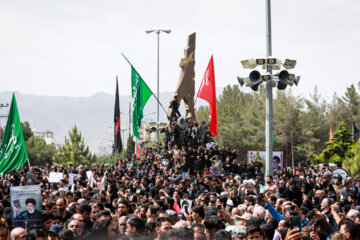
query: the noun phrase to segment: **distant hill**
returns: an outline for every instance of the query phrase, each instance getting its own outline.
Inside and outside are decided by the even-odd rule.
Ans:
[[[53,132],[56,144],[62,144],[70,129],[75,125],[79,128],[86,143],[90,148],[92,152],[98,153],[100,149],[109,148],[112,144],[113,139],[114,95],[100,92],[88,97],[68,97],[46,96],[39,96],[23,94],[15,91],[21,122],[28,121],[32,128],[36,128],[39,131],[49,130]],[[121,129],[128,129],[129,117],[129,96],[120,96],[120,110],[123,114],[121,116]],[[156,115],[157,107],[155,98],[151,97],[148,102],[144,111],[144,119],[156,121]],[[166,110],[174,93],[166,92],[160,93],[160,100]],[[0,92],[0,103],[10,103],[12,92]],[[160,107],[160,121],[167,121],[165,112]],[[8,115],[8,108],[1,108],[0,114]],[[199,99],[196,104],[197,107],[207,103]],[[182,114],[185,112],[183,102],[179,110]],[[0,121],[1,126],[6,125],[6,117]],[[217,96],[221,93],[223,88],[217,88]],[[126,142],[128,131],[124,132]]]

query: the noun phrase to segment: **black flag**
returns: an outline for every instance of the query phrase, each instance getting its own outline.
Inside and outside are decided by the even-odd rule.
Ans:
[[[352,129],[353,139],[356,143],[358,141],[359,137],[359,131],[356,127],[354,121],[352,121]]]
[[[120,153],[122,150],[122,145],[120,123],[120,113],[119,98],[118,83],[118,79],[116,76],[116,86],[115,101],[114,120],[114,150],[113,148],[114,153]]]

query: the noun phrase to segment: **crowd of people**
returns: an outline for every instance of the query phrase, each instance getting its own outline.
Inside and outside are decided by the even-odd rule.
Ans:
[[[106,165],[78,166],[48,165],[43,168],[30,167],[0,177],[0,240],[10,239],[19,240],[70,240],[75,239],[116,240],[161,239],[174,240],[182,239],[193,240],[245,239],[252,240],[294,240],[303,239],[326,240],[360,240],[360,177],[333,174],[333,169],[327,164],[320,166],[301,166],[294,168],[282,168],[278,166],[273,176],[264,176],[261,161],[255,160],[251,162],[239,158],[237,150],[215,146],[204,123],[199,127],[195,124],[180,125],[171,124],[170,130],[166,128],[165,147],[145,149],[141,158],[122,159],[113,166]],[[40,185],[42,205],[42,226],[13,227],[14,211],[11,207],[10,189],[14,186]],[[63,172],[63,178],[57,183],[49,182],[50,172]],[[36,202],[27,198],[26,203],[29,217],[35,213]],[[69,178],[70,174],[80,174],[71,182]],[[91,171],[93,178],[89,179],[86,171]]]

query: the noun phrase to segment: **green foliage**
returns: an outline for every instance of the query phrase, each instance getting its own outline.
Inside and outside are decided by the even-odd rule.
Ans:
[[[84,140],[80,132],[75,125],[70,132],[69,130],[69,140],[65,136],[65,141],[62,147],[59,148],[54,155],[54,162],[61,164],[68,164],[70,163],[76,166],[83,164],[89,165],[96,162],[96,156],[91,153],[88,146],[85,146]]]
[[[351,152],[352,144],[353,146],[354,142],[352,139],[352,135],[351,131],[347,128],[344,122],[340,123],[337,133],[336,131],[332,142],[327,142],[326,145],[326,149],[323,150],[318,157],[319,162],[324,163],[337,163],[341,164],[345,159],[348,159],[353,157],[353,153]]]
[[[45,140],[34,136],[31,136],[26,142],[26,146],[29,159],[31,165],[35,166],[44,167],[48,162],[51,166],[53,160],[53,156],[56,150],[55,146],[51,144],[46,144]]]
[[[350,123],[354,116],[355,117],[357,118],[354,120],[359,120],[357,114],[358,116],[359,111],[360,101],[360,97],[356,90],[354,85],[352,84],[348,87],[344,97],[342,98],[345,103],[347,107],[348,112],[350,112],[350,114],[349,114],[346,122],[349,123]]]
[[[315,154],[315,153],[311,153],[308,155],[308,159],[309,158],[311,163],[313,164],[317,164],[316,165],[320,163],[319,160],[318,155]]]
[[[297,146],[296,148],[295,146],[294,157],[296,164],[303,164],[301,165],[305,166],[307,157],[306,152],[304,148],[300,146]]]
[[[265,140],[264,123],[265,125],[264,100],[264,96],[263,92],[253,94],[241,92],[238,86],[236,85],[232,87],[228,85],[223,91],[219,99],[217,107],[218,111],[218,136],[214,139],[218,145],[225,145],[230,147],[239,149],[241,157],[245,158],[249,149],[263,149]]]
[[[30,126],[29,122],[25,121],[26,122],[21,122],[21,123],[24,139],[26,141],[31,137],[33,136],[33,133]]]
[[[311,153],[320,154],[326,141],[328,141],[328,136],[329,130],[328,124],[325,117],[326,109],[326,104],[325,100],[322,100],[317,88],[316,86],[312,94],[310,94],[310,99],[305,99],[306,110],[302,112],[300,117],[301,125],[301,136],[304,143],[304,148],[307,152],[307,154]]]
[[[115,155],[113,154],[109,154],[111,155],[97,157],[96,162],[97,165],[101,166],[107,164],[109,164],[110,167],[115,165]],[[118,154],[117,157],[117,159],[121,159],[121,155],[123,154]]]
[[[296,165],[295,162],[295,148],[298,143],[300,143],[301,128],[300,121],[300,115],[303,103],[302,104],[302,100],[292,95],[291,89],[285,91],[277,91],[277,97],[274,101],[274,118],[273,122],[274,134],[276,137],[275,149],[281,149],[287,152],[285,162],[288,163],[288,158],[291,157],[292,165]]]
[[[349,174],[353,176],[360,175],[360,141],[357,141],[352,147],[351,152],[353,155],[353,157],[351,158],[346,158],[343,162],[343,167]]]
[[[125,152],[125,158],[127,158],[131,159],[132,154],[134,154],[135,142],[133,140],[133,135],[129,135],[129,137],[127,141],[127,146]]]
[[[196,112],[196,118],[197,122],[201,123],[201,121],[206,120],[204,121],[209,121],[209,106],[200,106],[198,110]]]

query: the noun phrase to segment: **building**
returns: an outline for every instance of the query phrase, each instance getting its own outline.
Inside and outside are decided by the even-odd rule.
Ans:
[[[156,141],[156,122],[150,119],[148,120],[143,120],[142,124],[139,130],[140,140],[140,142],[144,142],[147,140]],[[160,122],[160,129],[164,128],[169,123],[165,122]]]
[[[54,134],[53,132],[49,130],[43,131],[37,131],[36,129],[32,129],[33,134],[34,136],[45,140],[46,144],[55,144]]]

